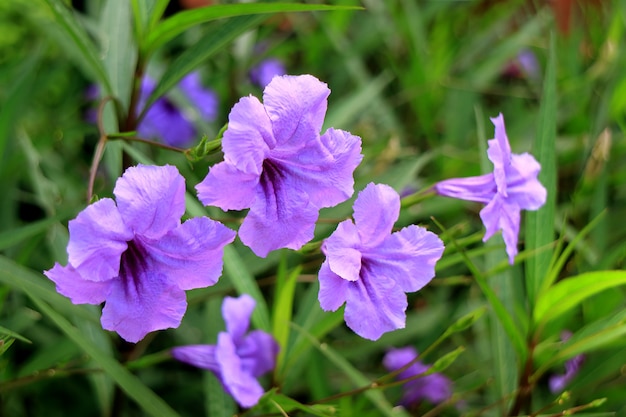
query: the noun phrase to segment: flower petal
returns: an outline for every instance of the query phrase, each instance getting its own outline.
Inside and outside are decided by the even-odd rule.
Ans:
[[[113,200],[106,198],[98,201],[88,206],[72,220],[68,224],[70,237],[67,249],[69,262],[85,280],[96,281],[105,281],[116,277],[119,273],[121,255],[127,248],[127,241],[132,239],[133,233],[125,224]]]
[[[506,248],[507,253],[509,257],[509,263],[514,265],[514,258],[517,253],[517,246],[520,223],[520,208],[515,204],[506,202],[503,198],[498,195],[486,206],[480,211],[480,216],[486,228],[486,232],[483,241],[487,241],[496,231],[501,229]]]
[[[180,224],[180,219],[185,211],[185,180],[179,173],[176,167],[168,165],[164,166],[151,166],[139,165],[127,169],[121,178],[117,180],[114,192],[120,212],[127,226],[137,234],[150,239],[158,239]]]
[[[342,278],[330,270],[328,260],[323,262],[318,275],[320,288],[319,287],[318,298],[321,308],[325,311],[335,311],[346,302],[348,295],[348,286],[350,282]]]
[[[246,174],[240,171],[230,163],[222,162],[213,166],[204,180],[195,187],[198,192],[198,198],[204,205],[217,206],[224,210],[240,210],[251,207],[255,199],[255,189],[259,181],[259,176],[252,174]]]
[[[270,83],[265,88],[263,97],[264,105],[272,123],[274,135],[278,144],[282,146],[299,147],[312,139],[317,140],[322,126],[327,107],[327,98],[330,92],[326,84],[311,75],[290,76],[286,75],[274,77]]]
[[[170,283],[165,274],[147,268],[136,270],[143,272],[137,276],[121,276],[111,282],[111,289],[106,301],[101,320],[103,328],[116,332],[127,341],[135,343],[141,340],[148,333],[152,331],[178,327],[187,307],[185,292],[174,284]]]
[[[334,233],[324,241],[322,248],[323,253],[327,256],[327,261],[331,270],[345,280],[356,281],[359,277],[361,266],[361,253],[358,249],[361,243],[357,228],[349,219],[340,223]]]
[[[301,190],[287,178],[282,177],[279,168],[272,168],[274,175],[270,177],[268,173],[264,172],[257,190],[256,198],[248,214],[239,230],[239,236],[242,242],[253,250],[258,257],[265,257],[270,251],[281,248],[299,249],[313,238],[314,227],[318,217],[318,209],[309,203],[308,195]]]
[[[279,351],[279,346],[271,335],[260,330],[256,330],[251,332],[246,336],[241,344],[237,346],[237,353],[241,360],[243,370],[255,377],[259,377],[264,374],[274,369],[275,365],[276,357]]]
[[[237,345],[244,341],[243,340],[245,334],[248,330],[251,316],[256,304],[255,300],[249,294],[243,294],[237,298],[229,297],[225,297],[222,306],[222,313],[226,326],[227,331],[233,341]]]
[[[60,294],[68,298],[75,304],[99,304],[105,301],[110,288],[110,281],[99,282],[85,279],[70,265],[64,267],[56,263],[53,268],[44,272],[45,275],[56,284],[56,291]]]
[[[182,147],[188,146],[193,142],[197,135],[196,129],[192,123],[179,108],[166,97],[161,97],[153,103],[139,124],[137,130],[140,136],[147,139],[159,140],[171,146]]]
[[[176,347],[171,350],[171,354],[175,359],[196,367],[218,373],[222,370],[215,356],[215,352],[216,346],[212,345],[188,345],[186,346]]]
[[[258,176],[261,174],[266,153],[272,148],[276,146],[276,140],[273,135],[271,122],[263,106],[257,98],[250,96],[241,98],[233,107],[229,115],[228,127],[223,136],[222,145],[226,161],[234,166],[241,172]]]
[[[393,234],[370,253],[364,253],[364,257],[376,272],[377,275],[383,275],[393,279],[401,288],[405,292],[411,292],[418,291],[431,281],[435,274],[435,264],[441,257],[444,250],[443,242],[435,234],[415,225],[411,225]]]
[[[381,244],[391,233],[394,223],[398,219],[400,211],[400,198],[397,192],[390,187],[384,184],[379,184],[369,183],[364,190],[359,193],[354,205],[354,219],[362,244],[364,248],[372,248]]]
[[[488,156],[494,165],[494,178],[497,186],[498,192],[505,196],[508,196],[507,186],[506,170],[511,163],[511,151],[508,138],[506,133],[503,116],[501,113],[495,118],[490,118],[495,127],[495,132],[494,139],[488,141]]]
[[[440,195],[470,201],[480,202],[485,204],[489,203],[496,193],[496,185],[493,173],[471,177],[450,179],[438,182],[435,186],[436,192]]]
[[[203,86],[198,72],[191,72],[181,80],[178,87],[197,110],[205,121],[213,121],[216,117],[218,109],[218,99],[215,92]]]
[[[167,275],[172,283],[174,283],[183,290],[208,287],[216,283],[222,272],[223,260],[223,247],[234,240],[235,232],[220,223],[205,217],[196,217],[188,220],[161,238],[157,241],[143,241],[144,245],[155,262],[154,268]]]
[[[390,278],[369,270],[365,263],[363,267],[362,278],[354,282],[349,282],[345,313],[346,324],[361,337],[371,340],[378,340],[383,333],[405,327],[406,317],[405,311],[408,305],[406,296],[400,287]]]
[[[541,166],[532,155],[525,153],[520,155],[512,154],[512,165],[507,175],[509,200],[515,202],[521,209],[530,210],[536,210],[545,204],[547,196],[547,192],[545,188],[537,179]]]
[[[229,334],[223,332],[218,335],[218,342],[216,350],[216,358],[221,367],[222,382],[227,392],[238,402],[240,406],[248,408],[256,405],[263,394],[264,390],[256,379],[250,374],[243,370],[241,360],[237,354],[235,345]]]
[[[300,189],[304,190],[309,196],[311,203],[320,208],[334,206],[350,198],[354,191],[353,172],[362,160],[360,138],[345,131],[330,129],[319,140],[311,141],[296,151],[292,149],[275,149],[270,154],[270,158],[280,164],[283,173],[293,179]]]

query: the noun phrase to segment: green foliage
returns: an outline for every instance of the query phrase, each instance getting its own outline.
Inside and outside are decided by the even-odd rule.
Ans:
[[[173,13],[166,0],[104,0],[87,2],[80,12],[62,0],[0,2],[0,246],[0,415],[78,416],[193,415],[223,416],[273,414],[330,416],[469,415],[613,415],[623,413],[623,358],[626,353],[625,273],[626,151],[625,1],[578,2],[567,34],[558,29],[563,20],[547,4],[520,0],[488,1],[338,0],[325,4],[260,2],[218,5]],[[243,214],[202,207],[192,189],[220,159],[221,140],[231,106],[242,96],[263,94],[248,78],[249,69],[267,57],[281,58],[291,74],[310,73],[327,83],[331,90],[325,126],[349,130],[362,137],[364,160],[355,175],[356,192],[370,182],[387,183],[404,194],[398,228],[417,223],[439,233],[447,246],[433,282],[409,298],[406,327],[373,342],[360,339],[343,325],[343,310],[323,312],[317,299],[321,241],[352,213],[351,201],[322,211],[313,242],[298,253],[284,249],[260,260],[238,242],[225,249],[223,277],[212,287],[188,292],[189,307],[180,328],[154,333],[135,346],[124,345],[114,334],[101,330],[99,306],[73,306],[40,272],[66,260],[67,222],[85,207],[90,166],[100,135],[93,123],[84,120],[84,112],[95,105],[84,98],[84,90],[93,83],[112,98],[101,121],[109,137],[93,186],[98,198],[108,197],[124,167],[139,163],[176,165],[187,179],[187,217],[209,215],[236,230]],[[509,266],[499,235],[483,244],[484,228],[477,213],[482,206],[435,196],[429,187],[440,180],[491,172],[485,143],[493,134],[488,118],[503,112],[514,153],[531,152],[542,164],[540,179],[549,192],[544,208],[524,214],[516,264]],[[214,343],[223,326],[220,309],[223,296],[248,293],[257,301],[251,326],[272,333],[282,347],[274,374],[261,381],[267,392],[256,409],[241,412],[214,375],[172,361],[168,349],[183,344]],[[147,107],[172,89],[191,71],[199,71],[204,84],[216,90],[221,102],[214,122],[195,119],[199,140],[182,154],[131,140]],[[442,372],[453,381],[454,397],[439,406],[425,401],[410,410],[395,406],[404,389],[380,363],[389,347],[415,346],[430,372]],[[546,381],[552,373],[563,373],[564,363],[582,353],[586,360],[564,394],[550,394]],[[143,108],[136,108],[140,77],[148,73],[158,82]],[[537,70],[520,69],[521,54],[531,52],[537,60]],[[197,113],[189,104],[175,101],[188,116]],[[567,341],[559,339],[565,329],[573,333]]]

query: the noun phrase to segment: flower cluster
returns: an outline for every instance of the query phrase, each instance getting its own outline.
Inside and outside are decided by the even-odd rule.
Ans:
[[[128,342],[139,342],[148,332],[179,326],[186,309],[186,290],[214,285],[221,275],[223,248],[234,240],[236,232],[204,216],[180,222],[185,210],[185,181],[174,166],[139,166],[128,168],[114,187],[115,200],[106,197],[90,205],[69,222],[68,265],[56,264],[44,274],[56,284],[57,291],[76,303],[105,304],[102,313],[102,327],[116,332]],[[259,74],[259,83],[266,83],[262,102],[252,96],[242,97],[229,113],[229,123],[222,140],[223,161],[211,167],[205,179],[195,187],[202,203],[226,210],[249,210],[238,231],[241,241],[261,258],[280,248],[298,249],[311,240],[320,210],[344,202],[354,194],[354,171],[361,161],[361,139],[348,132],[330,128],[321,135],[330,89],[312,75],[280,76],[275,68]],[[406,326],[407,293],[420,290],[435,277],[435,266],[445,249],[442,241],[433,233],[413,224],[393,232],[400,210],[400,195],[388,185],[370,183],[358,195],[353,206],[353,219],[342,221],[320,247],[326,257],[319,271],[319,301],[322,309],[335,311],[345,304],[344,318],[348,327],[365,339],[377,340],[385,333]],[[511,154],[502,114],[492,120],[496,127],[495,138],[489,141],[488,155],[495,172],[482,176],[441,181],[434,187],[439,194],[487,204],[480,213],[487,230],[485,241],[501,228],[511,264],[516,253],[521,209],[535,210],[545,203],[546,191],[536,178],[541,167],[532,156]],[[264,392],[257,378],[273,368],[279,347],[270,334],[257,330],[247,334],[255,301],[245,294],[238,298],[226,297],[221,307],[227,331],[219,333],[216,345],[196,345],[173,348],[172,355],[176,359],[213,372],[225,389],[243,407],[255,406]],[[146,113],[138,128],[140,135],[178,146],[187,144],[197,133],[185,115],[166,98],[160,98]],[[450,397],[450,382],[444,375],[432,374],[406,382],[403,402],[406,406],[423,400],[438,403]],[[201,87],[198,74],[191,74],[183,79],[178,88],[206,120],[215,116],[216,96]],[[383,362],[388,369],[397,370],[417,358],[417,352],[411,347],[388,352]],[[416,361],[398,375],[402,380],[423,374],[429,367]],[[142,108],[155,86],[152,79],[144,78],[138,104]]]
[[[401,403],[404,407],[409,408],[416,405],[424,399],[434,404],[442,402],[450,398],[452,393],[451,386],[451,381],[444,375],[440,373],[433,373],[418,377],[428,371],[430,367],[416,360],[418,353],[415,348],[409,346],[402,348],[389,350],[383,360],[384,367],[389,371],[396,371],[411,363],[409,367],[400,372],[395,379],[402,380],[411,379],[404,384],[404,393],[401,399]]]
[[[494,165],[494,172],[476,177],[458,178],[441,181],[435,185],[435,190],[441,195],[487,204],[480,212],[480,216],[486,228],[486,232],[483,241],[487,240],[499,230],[502,232],[510,264],[513,264],[517,249],[521,210],[537,210],[545,203],[547,193],[545,188],[537,179],[541,167],[534,157],[528,153],[520,154],[512,154],[505,128],[503,116],[501,114],[491,120],[495,127],[495,138],[488,141],[488,157]]]
[[[258,402],[264,391],[257,379],[274,368],[275,360],[279,347],[271,335],[259,330],[252,331],[246,335],[249,327],[250,318],[255,306],[255,300],[248,295],[243,295],[238,298],[226,297],[222,305],[222,313],[226,326],[226,332],[219,332],[217,345],[193,345],[177,347],[172,350],[172,355],[175,359],[214,373],[226,391],[243,407],[252,407]]]

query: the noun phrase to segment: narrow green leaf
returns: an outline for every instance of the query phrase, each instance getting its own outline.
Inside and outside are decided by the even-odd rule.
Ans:
[[[390,417],[404,416],[408,417],[408,414],[402,409],[396,409],[390,404],[381,391],[374,389],[375,387],[369,379],[351,364],[341,355],[325,343],[321,343],[314,337],[306,332],[298,326],[293,326],[297,331],[303,333],[312,345],[316,348],[331,362],[354,384],[356,388],[371,386],[372,389],[368,389],[364,390],[364,394],[376,407],[383,415]]]
[[[540,296],[555,282],[559,274],[572,253],[576,248],[579,242],[594,229],[603,218],[606,213],[606,210],[602,212],[582,229],[570,243],[569,243],[550,268],[545,278],[541,283],[541,287],[537,295]]]
[[[521,364],[525,361],[528,354],[525,338],[509,312],[493,290],[489,285],[486,279],[467,255],[463,249],[458,245],[455,238],[451,237],[452,242],[462,255],[466,265],[474,277],[476,282],[484,294],[514,347]],[[432,217],[433,222],[442,230],[443,234],[447,234],[447,231],[442,224]]]
[[[7,335],[15,339],[17,339],[29,344],[33,343],[30,340],[17,333],[10,330],[2,326],[0,326],[0,334],[5,335]]]
[[[297,410],[319,417],[328,417],[337,415],[337,408],[332,405],[323,404],[305,405],[283,394],[277,393],[276,387],[266,393],[259,402],[259,406],[274,411],[279,411],[281,410],[289,414]]]
[[[94,79],[100,83],[108,94],[112,93],[111,85],[106,72],[103,66],[97,49],[92,42],[90,37],[84,28],[78,21],[71,10],[60,0],[44,0],[50,8],[56,21],[63,30],[65,34],[71,42],[68,43],[74,47],[69,52],[72,58],[76,60],[78,65],[85,69]]]
[[[202,38],[178,57],[168,68],[159,81],[156,87],[146,102],[139,117],[141,118],[146,109],[149,108],[156,99],[175,86],[183,77],[198,67],[215,54],[220,51],[230,42],[249,29],[260,24],[263,20],[267,18],[267,15],[255,15],[251,16],[241,16],[235,17],[222,24]]]
[[[82,319],[98,323],[100,318],[82,306],[77,306],[73,304],[66,298],[58,294],[54,289],[54,284],[44,276],[22,266],[3,256],[0,256],[0,282],[12,288],[25,293],[28,292],[52,305],[55,310],[68,315],[73,315]]]
[[[272,318],[273,320],[272,333],[281,348],[276,363],[276,375],[280,374],[287,350],[287,343],[289,338],[290,328],[290,323],[292,318],[293,304],[297,278],[301,271],[301,265],[289,273],[283,265],[286,260],[284,256],[277,275],[277,280],[275,290],[274,306]]]
[[[448,368],[451,364],[455,362],[458,357],[465,351],[465,347],[459,346],[453,351],[447,353],[443,356],[436,360],[432,366],[427,373],[430,374],[437,372],[441,372]]]
[[[36,221],[12,230],[0,232],[0,251],[19,244],[23,241],[43,233],[48,230],[50,226],[62,220],[64,220],[69,216],[65,215],[57,215],[57,216]]]
[[[124,111],[128,110],[137,54],[135,42],[132,32],[132,19],[131,6],[128,0],[107,0],[102,12],[100,24],[99,34],[103,47],[103,61],[111,86],[111,94],[119,99]]]
[[[286,12],[322,11],[339,10],[355,10],[360,8],[349,6],[336,6],[317,4],[275,3],[247,3],[245,4],[215,5],[208,7],[203,7],[180,12],[167,19],[155,27],[150,33],[145,43],[143,51],[148,54],[160,47],[167,42],[188,29],[196,25],[220,19],[248,15],[271,14]]]
[[[27,294],[42,312],[50,318],[66,335],[70,339],[101,366],[104,371],[148,414],[157,417],[178,417],[178,414],[165,402],[119,363],[101,351],[99,347],[83,336],[79,330],[47,304],[36,296],[27,292]]]
[[[156,1],[152,10],[148,26],[148,29],[151,29],[155,27],[163,15],[167,7],[169,0],[154,0]]]
[[[582,301],[595,294],[607,289],[626,284],[626,271],[595,271],[564,279],[553,286],[540,296],[534,308],[533,315],[535,322],[544,324],[559,317],[566,312],[579,305]]]
[[[149,25],[151,16],[156,4],[156,0],[131,0],[131,4],[133,12],[133,16],[135,35],[135,40],[139,46],[143,44],[145,34]]]
[[[250,274],[236,250],[231,244],[224,248],[224,272],[237,290],[239,294],[248,294],[254,298],[256,302],[256,306],[252,315],[252,321],[256,328],[270,333],[272,328],[269,316],[269,311],[265,300],[254,277]]]
[[[547,190],[547,199],[545,205],[537,211],[527,211],[525,216],[526,222],[525,244],[527,249],[533,251],[554,241],[554,224],[557,192],[556,139],[556,117],[557,103],[556,80],[556,67],[557,53],[554,33],[551,33],[549,55],[542,96],[535,148],[535,155],[542,167],[538,178]],[[526,261],[526,286],[528,302],[532,308],[538,297],[538,293],[547,274],[552,255],[551,251],[544,251],[537,254]]]

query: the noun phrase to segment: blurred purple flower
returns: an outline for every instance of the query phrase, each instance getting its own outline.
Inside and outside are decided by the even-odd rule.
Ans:
[[[585,360],[584,354],[580,354],[565,362],[564,366],[565,368],[565,373],[552,375],[549,379],[549,387],[551,392],[556,394],[562,392],[570,381],[575,377]],[[561,340],[564,342],[568,340],[572,335],[572,333],[568,331],[563,331],[561,335]]]
[[[443,402],[451,397],[452,393],[451,385],[452,383],[446,376],[440,373],[433,373],[416,379],[409,381],[404,384],[404,393],[401,400],[401,405],[407,408],[415,405],[424,399],[434,404]],[[390,350],[385,356],[383,360],[383,364],[388,371],[395,371],[400,369],[418,357],[418,352],[413,347],[409,346],[404,348]],[[395,377],[400,380],[411,378],[426,372],[431,367],[418,361],[416,361]]]
[[[234,240],[235,232],[206,217],[194,218],[181,224],[180,219],[185,211],[185,181],[174,166],[140,166],[128,168],[117,182],[114,191],[116,199],[104,198],[90,205],[69,222],[68,266],[56,264],[44,274],[55,283],[57,291],[76,304],[98,304],[105,302],[101,320],[103,328],[116,332],[128,342],[138,342],[149,332],[178,326],[186,310],[185,290],[210,286],[216,283],[221,274],[223,247]]]
[[[170,146],[184,147],[190,145],[196,139],[197,133],[191,119],[166,96],[162,96],[154,102],[145,114],[137,129],[140,136],[145,138],[162,141]],[[190,73],[180,81],[178,87],[194,109],[207,121],[212,121],[216,118],[218,102],[216,94],[212,91],[203,87],[198,73]],[[146,76],[142,79],[138,108],[143,109],[149,97],[152,93],[156,85],[152,79]]]
[[[326,256],[319,273],[320,288],[318,297],[323,311],[335,311],[346,302],[345,315],[346,324],[356,333],[362,337],[372,340],[378,339],[382,334],[405,326],[407,302],[406,292],[418,291],[435,276],[434,267],[444,250],[443,243],[436,235],[420,227],[412,225],[391,234],[392,228],[399,215],[400,207],[400,196],[388,185],[370,183],[358,196],[354,204],[354,223],[350,220],[341,222],[334,233],[323,243],[322,250]]]
[[[328,129],[322,136],[318,133],[322,127],[330,91],[326,85],[311,75],[275,77],[264,91],[264,104],[252,96],[242,98],[230,111],[228,128],[224,133],[222,144],[225,160],[212,167],[204,180],[196,186],[200,200],[206,205],[214,205],[226,210],[250,209],[239,230],[240,239],[259,256],[264,257],[272,250],[283,248],[298,249],[312,238],[320,208],[334,206],[348,199],[353,193],[353,172],[362,159],[360,138],[342,130]]]
[[[486,204],[479,214],[486,228],[486,232],[483,241],[487,241],[498,230],[502,230],[504,240],[510,264],[514,264],[514,258],[517,253],[517,245],[520,223],[520,210],[537,210],[546,202],[546,190],[537,178],[541,167],[534,157],[527,153],[521,154],[512,154],[505,128],[503,116],[499,114],[496,118],[490,118],[495,127],[495,138],[489,141],[488,156],[494,165],[494,172],[476,177],[458,178],[441,181],[435,185],[435,190],[441,195]]]
[[[262,61],[250,70],[249,75],[252,82],[262,88],[268,85],[275,76],[281,76],[286,74],[286,69],[283,63],[279,60],[275,58],[269,58]]]
[[[244,294],[238,298],[226,297],[222,305],[222,312],[225,322],[227,331],[219,333],[216,345],[192,345],[173,348],[172,355],[175,359],[214,373],[226,391],[243,407],[251,407],[258,403],[264,391],[257,379],[275,367],[275,359],[280,348],[271,335],[259,330],[253,331],[246,335],[250,322],[250,318],[255,306],[255,301],[251,296]]]
[[[522,49],[517,56],[517,60],[522,70],[522,72],[530,78],[538,78],[540,70],[536,55],[532,51],[528,49]]]

